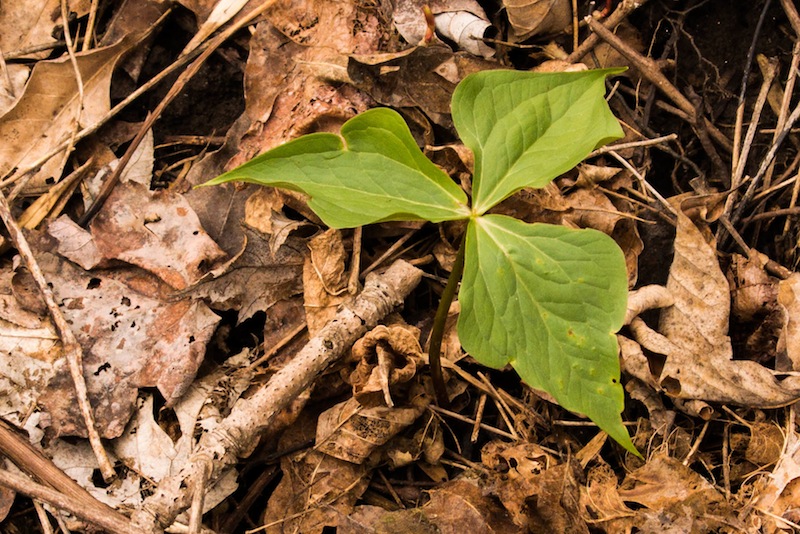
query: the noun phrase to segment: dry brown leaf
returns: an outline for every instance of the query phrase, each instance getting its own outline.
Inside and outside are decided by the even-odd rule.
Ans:
[[[279,248],[276,254],[272,255],[269,237],[244,225],[245,242],[243,249],[224,266],[216,270],[213,279],[203,279],[191,290],[194,296],[208,299],[217,310],[239,310],[238,321],[239,323],[253,316],[256,312],[268,310],[272,305],[279,301],[300,293],[301,289],[300,281],[306,246],[304,240],[291,237]]]
[[[333,407],[320,415],[316,435],[316,450],[336,458],[361,465],[377,448],[387,443],[390,439],[415,422],[425,409],[429,401],[426,397],[418,397],[411,405],[391,408],[384,406],[365,408],[356,400],[352,398]]]
[[[800,370],[800,274],[793,273],[788,279],[780,281],[778,285],[778,303],[783,311],[783,325],[778,343],[779,363],[783,370]]]
[[[283,211],[285,204],[286,196],[281,189],[264,187],[256,190],[247,200],[245,204],[245,214],[244,223],[249,226],[270,237],[270,250],[274,256],[286,240],[291,232],[310,225],[306,222],[288,218]]]
[[[637,511],[636,527],[645,532],[676,532],[707,533],[718,532],[718,528],[736,526],[731,524],[735,517],[724,498],[709,482],[676,459],[659,454],[648,459],[647,463],[627,476],[621,485],[618,494],[624,501],[636,503],[644,507]]]
[[[340,305],[352,297],[347,291],[348,278],[345,264],[347,257],[342,240],[341,231],[330,229],[312,238],[308,243],[310,253],[305,259],[303,267],[303,280],[304,304],[306,311],[306,320],[309,332],[312,336],[327,324],[332,319]]]
[[[525,40],[536,35],[560,32],[571,25],[572,19],[572,7],[569,0],[503,0],[513,32],[509,37],[516,42]]]
[[[489,479],[483,491],[498,498],[509,513],[514,523],[530,532],[557,532],[588,533],[588,528],[580,514],[579,498],[580,487],[578,480],[581,475],[580,466],[574,459],[562,464],[534,443],[509,444],[495,441],[485,445],[481,452],[482,462],[497,474]]]
[[[588,518],[587,523],[604,531],[617,533],[630,532],[632,527],[636,525],[636,513],[626,505],[619,493],[617,477],[611,468],[604,462],[593,467],[588,471],[586,484],[581,487],[581,504],[584,510],[583,517]]]
[[[116,437],[122,432],[133,411],[138,388],[156,386],[169,404],[175,403],[191,384],[219,318],[199,301],[171,299],[169,288],[141,270],[110,270],[88,273],[46,251],[55,249],[54,244],[39,235],[31,240],[46,279],[52,284],[55,297],[83,349],[84,372],[98,428],[104,438]],[[19,385],[25,384],[16,373],[28,368],[28,385],[36,390],[20,390],[6,400],[20,406],[27,400],[36,402],[50,415],[39,423],[53,435],[85,435],[84,419],[78,411],[72,380],[58,343],[52,337],[47,340],[51,347],[50,354],[37,356],[37,345],[24,346],[19,338],[15,342],[17,349],[32,350],[26,356],[29,361],[5,378],[15,381]],[[48,383],[42,384],[36,379],[45,375]],[[36,331],[30,331],[28,336],[37,336]]]
[[[7,110],[11,108],[22,94],[26,83],[30,74],[31,69],[27,65],[11,64],[6,66],[8,76],[0,77],[0,115],[4,114]]]
[[[61,18],[61,5],[60,0],[16,0],[4,2],[0,11],[0,28],[4,28],[0,35],[0,49],[5,55],[29,47],[56,43],[57,39],[54,35],[56,28],[63,25]],[[88,13],[90,0],[69,1],[69,11],[80,17]],[[45,51],[29,56],[41,58],[47,56],[49,52]]]
[[[429,9],[434,18],[435,33],[455,44],[457,48],[471,54],[488,58],[494,55],[495,51],[481,40],[485,37],[491,37],[494,32],[482,6],[474,0],[398,0],[392,13],[393,21],[398,32],[410,45],[417,46],[427,37],[431,40],[422,47],[439,41],[434,34],[429,36],[428,21],[425,14],[425,9]]]
[[[408,326],[388,326],[379,325],[355,343],[352,349],[352,358],[358,362],[355,370],[350,374],[349,381],[353,385],[354,396],[359,403],[366,407],[384,404],[390,407],[394,406],[390,391],[391,386],[408,382],[415,376],[417,368],[422,364],[421,348],[418,341],[419,331]]]
[[[84,100],[80,99],[73,66],[67,57],[49,61],[42,61],[36,64],[23,94],[13,107],[0,118],[0,175],[5,175],[13,170],[28,167],[79,128],[96,124],[110,109],[109,93],[112,71],[119,60],[138,40],[131,36],[113,45],[78,54],[76,59],[83,83]],[[37,190],[60,179],[64,162],[64,157],[53,157],[38,170],[28,185],[28,190]]]
[[[477,58],[467,54],[454,54],[449,47],[441,45],[411,48],[401,52],[363,55],[351,55],[347,67],[348,80],[356,87],[367,93],[381,104],[400,109],[419,107],[433,123],[448,127],[452,125],[450,114],[450,101],[456,85],[466,76],[479,70],[498,68],[498,64]]]
[[[800,379],[790,376],[779,383],[772,371],[753,361],[732,360],[732,345],[727,333],[729,325],[730,293],[729,287],[717,261],[715,244],[681,211],[678,217],[674,259],[666,287],[674,299],[674,305],[661,311],[660,332],[652,331],[641,319],[634,319],[630,326],[636,340],[648,350],[667,357],[662,368],[651,371],[648,360],[639,349],[629,343],[621,344],[625,371],[681,400],[699,400],[755,407],[775,407],[791,403],[800,396]],[[699,413],[709,413],[708,407],[704,404]]]
[[[345,534],[388,533],[441,534],[461,534],[468,532],[475,534],[518,534],[522,530],[510,522],[505,512],[495,499],[485,495],[476,477],[463,477],[429,491],[430,501],[421,507],[407,510],[390,511],[374,506],[358,506],[350,516],[340,520],[338,532]]]
[[[792,432],[787,437],[785,447],[777,466],[765,479],[764,485],[759,489],[755,501],[756,509],[766,512],[761,515],[763,522],[762,532],[770,534],[778,532],[786,532],[787,525],[778,519],[791,512],[796,512],[800,498],[800,440],[796,432]]]
[[[117,260],[138,266],[154,274],[175,289],[184,289],[200,280],[210,268],[225,257],[225,253],[206,235],[194,213],[182,196],[166,191],[150,191],[144,186],[133,182],[118,185],[91,224],[91,245],[87,245],[87,236],[63,221],[54,230],[68,230],[62,233],[50,233],[59,239],[59,252],[87,268],[95,267],[86,263],[84,254],[89,251],[93,258],[100,256],[99,264],[112,260]]]
[[[369,481],[369,470],[364,466],[341,460],[314,450],[283,457],[281,461],[283,477],[271,495],[264,516],[264,522],[271,525],[263,531],[269,534],[283,534],[287,532],[299,532],[311,534],[322,533],[325,526],[334,527],[339,523],[339,518],[348,516],[352,511],[355,503],[367,488]]]

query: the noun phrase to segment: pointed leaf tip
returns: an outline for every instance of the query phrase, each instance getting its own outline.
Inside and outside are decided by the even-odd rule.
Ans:
[[[622,325],[627,301],[627,275],[623,253],[611,238],[596,230],[579,230],[544,224],[530,224],[501,215],[487,215],[470,221],[467,234],[465,268],[459,299],[462,309],[458,324],[459,337],[465,350],[483,364],[497,368],[509,363],[530,386],[547,391],[566,409],[584,414],[628,450],[635,451],[620,416],[624,403],[615,333]]]
[[[572,168],[597,147],[622,136],[622,129],[603,98],[605,78],[625,69],[606,69],[577,72],[536,73],[505,70],[483,71],[470,75],[459,84],[453,95],[452,112],[455,126],[464,143],[473,151],[475,158],[475,174],[473,182],[473,204],[475,213],[482,213],[523,187],[542,187],[556,177]]]
[[[452,179],[427,159],[416,144],[405,122],[399,114],[389,109],[379,108],[357,115],[342,126],[342,137],[328,133],[309,134],[266,152],[241,166],[210,181],[207,186],[236,180],[299,191],[310,195],[309,205],[325,223],[334,228],[344,228],[391,220],[427,220],[435,222],[465,218],[469,215],[466,195]]]

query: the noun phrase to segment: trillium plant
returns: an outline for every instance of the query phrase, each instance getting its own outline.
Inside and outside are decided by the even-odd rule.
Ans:
[[[568,73],[535,73],[501,70],[478,72],[467,77],[456,87],[451,103],[454,127],[474,156],[471,200],[460,186],[421,152],[402,117],[395,110],[376,108],[352,118],[342,126],[340,134],[313,133],[284,144],[207,183],[242,181],[307,193],[309,206],[331,228],[350,228],[384,221],[421,220],[435,222],[466,220],[466,233],[435,321],[430,350],[432,373],[441,393],[441,372],[438,357],[444,318],[460,278],[458,333],[463,348],[480,363],[497,369],[510,364],[527,384],[550,394],[563,408],[584,414],[628,450],[636,452],[621,418],[624,400],[615,333],[622,325],[627,302],[627,275],[623,253],[610,237],[594,229],[576,229],[540,223],[531,224],[487,211],[522,188],[540,188],[579,163],[594,149],[623,135],[604,98],[606,77],[620,71],[610,69]]]

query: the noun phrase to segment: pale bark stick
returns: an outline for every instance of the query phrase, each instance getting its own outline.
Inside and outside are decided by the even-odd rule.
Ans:
[[[222,473],[237,462],[240,456],[246,454],[279,412],[301,393],[310,387],[320,373],[346,353],[355,341],[401,304],[420,281],[422,272],[405,261],[399,260],[381,275],[371,274],[367,279],[364,289],[353,303],[342,308],[337,314],[291,361],[250,397],[237,401],[228,417],[214,430],[202,436],[194,455],[178,474],[161,481],[157,489],[132,516],[133,523],[143,532],[158,532],[172,523],[177,516],[191,505],[192,489],[209,468],[208,487],[212,486]]]

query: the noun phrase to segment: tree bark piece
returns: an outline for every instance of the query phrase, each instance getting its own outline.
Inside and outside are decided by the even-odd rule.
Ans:
[[[224,471],[238,461],[239,456],[249,453],[252,445],[280,411],[302,392],[312,385],[317,376],[329,365],[341,357],[360,337],[401,304],[420,281],[422,272],[405,261],[399,260],[381,275],[370,275],[362,292],[353,303],[344,307],[291,361],[250,397],[241,399],[235,404],[229,416],[214,430],[202,436],[194,455],[178,474],[163,480],[157,489],[132,516],[133,523],[143,532],[160,532],[172,523],[176,517],[190,506],[192,497],[191,490],[209,465],[208,487],[212,485]]]

